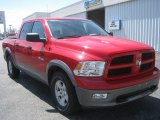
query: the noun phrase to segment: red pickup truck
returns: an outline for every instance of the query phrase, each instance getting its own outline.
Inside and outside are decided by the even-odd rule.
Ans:
[[[47,18],[43,19],[36,19],[27,21],[23,23],[17,39],[13,40],[5,40],[2,45],[4,53],[4,57],[7,63],[8,71],[9,76],[14,79],[18,77],[21,71],[23,71],[29,75],[46,84],[50,87],[54,107],[64,114],[71,114],[79,110],[80,106],[87,107],[104,107],[117,105],[138,99],[150,94],[155,91],[158,87],[160,72],[155,66],[155,52],[153,48],[145,44],[125,39],[114,37],[110,35],[104,30],[92,21],[84,19],[62,18]]]

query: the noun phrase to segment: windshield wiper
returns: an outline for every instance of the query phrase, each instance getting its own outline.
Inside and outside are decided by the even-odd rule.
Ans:
[[[82,36],[80,35],[71,35],[69,36],[65,36],[59,37],[56,39],[60,39],[71,38],[77,38]]]
[[[89,34],[89,36],[106,36],[108,35],[96,34]]]

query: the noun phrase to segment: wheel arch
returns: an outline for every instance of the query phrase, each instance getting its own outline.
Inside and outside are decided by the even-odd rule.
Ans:
[[[65,73],[69,79],[73,86],[77,86],[76,80],[75,79],[73,73],[67,64],[60,60],[52,60],[48,63],[47,68],[47,75],[48,85],[50,85],[52,79],[52,75],[57,71],[61,71]]]
[[[8,56],[10,56],[15,67],[18,68],[16,64],[11,51],[10,48],[7,47],[4,52],[4,59],[7,61]]]
[[[6,57],[11,56],[11,50],[8,48],[6,48],[4,52],[4,57],[6,61],[7,59],[8,58]]]

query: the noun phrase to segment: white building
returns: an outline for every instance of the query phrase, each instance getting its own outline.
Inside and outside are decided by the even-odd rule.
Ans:
[[[104,28],[108,31],[114,32],[114,36],[116,36],[129,39],[134,40],[145,43],[152,46],[158,51],[160,52],[160,6],[160,0],[83,0],[81,1],[71,5],[52,12],[47,14],[47,13],[42,14],[40,13],[35,13],[23,19],[26,20],[34,18],[49,17],[69,17],[84,18],[91,19]]]
[[[23,21],[36,18],[40,18],[49,17],[51,15],[49,13],[45,12],[36,12],[24,18]]]

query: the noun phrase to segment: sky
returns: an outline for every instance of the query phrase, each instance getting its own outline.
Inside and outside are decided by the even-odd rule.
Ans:
[[[8,30],[9,29],[9,25],[13,25],[11,26],[17,29],[21,26],[22,20],[24,18],[29,15],[30,15],[35,12],[52,12],[56,10],[64,7],[77,2],[82,0],[1,0],[0,3],[0,11],[5,11],[6,22],[6,26]],[[0,32],[3,32],[3,25],[0,25]]]

